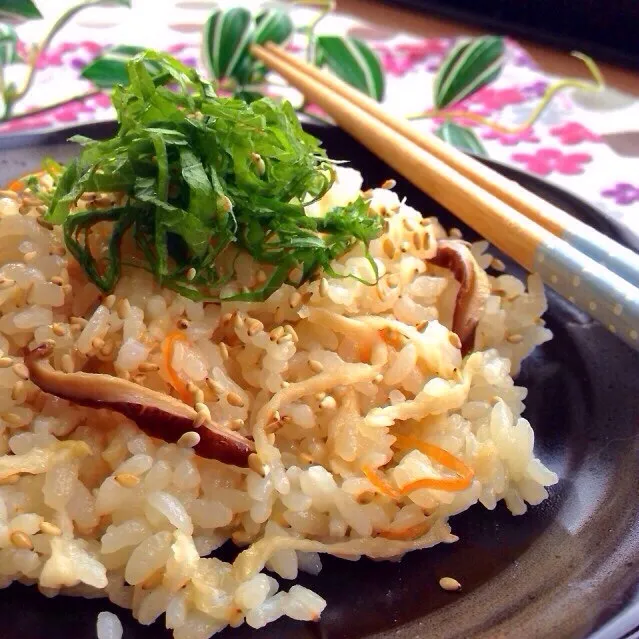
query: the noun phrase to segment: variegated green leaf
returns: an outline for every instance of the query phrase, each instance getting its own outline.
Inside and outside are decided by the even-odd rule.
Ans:
[[[329,67],[333,72],[346,82],[368,95],[378,100],[382,100],[384,93],[384,76],[380,62],[376,54],[363,41],[353,38],[348,38],[337,36],[318,36],[316,43],[317,54],[325,65]]]
[[[0,24],[0,66],[2,66],[22,61],[17,51],[17,35],[13,27],[7,24]]]
[[[473,153],[479,155],[487,155],[486,151],[483,145],[472,129],[459,125],[450,120],[446,120],[435,132],[438,137],[461,150]]]
[[[433,91],[435,106],[439,109],[452,105],[458,102],[492,81],[500,74],[503,64],[504,45],[502,37],[492,36],[485,36],[467,41],[460,42],[450,53],[444,61],[438,72],[434,82]]]
[[[253,41],[255,25],[252,17],[249,11],[243,8],[232,8],[227,10],[217,10],[208,19],[205,26],[203,39],[204,57],[212,76],[216,78],[234,77],[236,69],[241,69],[245,58],[249,55],[248,48]]]
[[[256,18],[256,27],[254,36],[254,40],[257,44],[261,44],[271,41],[281,45],[291,36],[294,26],[290,16],[286,12],[271,8],[260,12]]]
[[[34,2],[31,0],[0,0],[0,17],[5,18],[9,18],[13,21],[19,21],[43,18],[41,14]]]
[[[128,76],[126,70],[126,64],[132,57],[145,50],[144,48],[125,45],[121,45],[110,49],[90,62],[81,72],[82,77],[90,81],[100,88],[110,88],[118,84],[126,85],[128,82]],[[159,70],[157,66],[154,67],[150,61],[147,65],[151,72]]]

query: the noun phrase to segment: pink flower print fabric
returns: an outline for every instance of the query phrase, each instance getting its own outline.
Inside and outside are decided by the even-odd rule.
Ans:
[[[590,162],[593,157],[587,153],[564,153],[558,149],[547,148],[537,149],[534,153],[515,153],[511,155],[511,159],[516,162],[524,165],[525,169],[533,173],[544,176],[549,175],[554,172],[566,175],[575,175],[583,173],[584,169],[583,164]]]

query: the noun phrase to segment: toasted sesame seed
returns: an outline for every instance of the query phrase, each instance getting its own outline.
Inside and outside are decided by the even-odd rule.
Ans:
[[[216,393],[218,396],[224,394],[226,390],[224,386],[218,382],[210,378],[206,378],[206,383],[212,391]]]
[[[221,323],[224,324],[230,322],[234,315],[234,313],[225,313],[221,318]]]
[[[151,362],[142,362],[138,367],[140,371],[145,372],[155,372],[159,371],[160,367],[158,364]]]
[[[386,237],[382,244],[382,248],[386,256],[391,259],[395,256],[396,248],[393,242],[390,238]]]
[[[296,332],[292,326],[288,324],[284,325],[284,330],[286,334],[290,335],[294,343],[298,343],[299,342],[299,338]]]
[[[448,337],[450,344],[454,347],[458,349],[460,349],[462,345],[459,337],[456,333],[452,332],[449,332]]]
[[[382,183],[381,188],[384,189],[393,189],[396,185],[396,180],[392,179],[387,179]]]
[[[283,327],[282,326],[278,326],[271,331],[269,335],[269,339],[272,341],[276,341],[282,337],[284,335],[285,331]]]
[[[3,356],[5,357],[0,357],[0,369],[5,369],[10,367],[13,366],[14,362],[12,358],[11,357]]]
[[[64,280],[61,276],[53,276],[50,281],[54,284],[60,286],[64,285],[65,281]]]
[[[54,323],[51,325],[51,329],[54,334],[58,336],[63,336],[66,334],[66,330],[65,326],[60,323]]]
[[[244,407],[244,401],[238,393],[234,392],[229,392],[226,397],[227,402],[232,406],[239,407]]]
[[[103,339],[99,337],[96,337],[92,339],[91,344],[93,348],[97,350],[101,350],[104,347],[105,343],[104,339]]]
[[[377,384],[381,383],[383,380],[383,375],[380,373],[378,373],[373,379],[372,381]]]
[[[206,416],[203,412],[201,413],[197,413],[195,418],[193,421],[192,425],[193,429],[197,429],[201,427],[208,421]]]
[[[449,577],[444,577],[439,580],[439,584],[442,589],[448,591],[455,592],[460,591],[462,587],[460,583],[456,579]]]
[[[505,270],[505,265],[503,261],[497,258],[492,258],[490,265],[494,270],[499,271],[501,272]]]
[[[244,325],[245,323],[245,319],[244,315],[240,313],[236,313],[233,321],[234,325],[234,328],[237,330],[241,329]]]
[[[124,319],[128,318],[131,312],[131,304],[127,298],[123,298],[118,301],[117,306],[117,312],[120,318]]]
[[[190,321],[185,318],[180,318],[177,322],[177,327],[182,330],[187,330],[190,326]]]
[[[113,308],[116,302],[116,296],[112,294],[106,296],[103,301],[102,304],[109,310]]]
[[[334,410],[337,406],[335,398],[329,395],[328,395],[322,399],[319,404],[319,408],[326,410]]]
[[[293,342],[293,336],[287,333],[282,336],[277,340],[277,344],[283,344],[289,342]]]
[[[131,488],[136,486],[140,483],[140,479],[138,476],[131,473],[119,473],[115,476],[115,480],[122,486],[126,488]]]
[[[410,247],[410,246],[409,242],[405,241],[402,241],[400,245],[400,251],[403,253],[407,253]]]
[[[248,458],[248,464],[249,468],[261,476],[264,476],[264,466],[259,457],[256,453],[251,453]]]
[[[506,337],[506,341],[507,341],[512,344],[517,344],[522,343],[524,339],[523,335],[519,334],[511,334]]]
[[[11,543],[16,547],[22,549],[33,550],[33,544],[30,537],[25,532],[18,530],[11,533],[10,538]]]
[[[256,319],[251,318],[247,322],[247,331],[249,336],[252,337],[263,330],[264,326],[262,322]]]
[[[329,286],[327,281],[325,277],[320,280],[319,287],[319,293],[321,297],[326,297],[328,294],[328,290]]]
[[[225,195],[221,195],[217,201],[217,206],[224,212],[229,212],[233,210],[233,205],[230,199]]]
[[[261,284],[267,281],[267,277],[266,273],[262,270],[259,270],[256,275],[256,279],[257,283]]]
[[[40,530],[43,534],[47,534],[53,536],[60,536],[62,533],[61,529],[56,525],[50,522],[46,521],[42,521],[39,525]]]
[[[186,278],[189,282],[190,281],[194,280],[197,274],[197,272],[195,268],[192,267],[187,270],[186,274]]]
[[[462,239],[463,235],[460,229],[454,227],[449,230],[449,236],[458,239]]]
[[[29,251],[23,255],[23,259],[25,263],[29,263],[30,262],[37,257],[38,254],[37,251]]]
[[[229,351],[228,347],[225,342],[220,342],[218,345],[220,350],[220,354],[223,360],[228,360],[229,356]]]
[[[236,418],[229,421],[228,426],[230,429],[235,431],[241,429],[245,424],[244,420],[243,420],[239,418]]]
[[[12,365],[12,372],[19,377],[24,380],[29,380],[29,371],[25,364],[21,362]]]
[[[258,176],[262,176],[265,172],[266,169],[264,161],[260,154],[253,152],[251,154],[251,159],[255,165]]]
[[[202,401],[195,403],[195,410],[199,413],[204,413],[206,417],[207,417],[210,421],[211,417],[210,411],[207,405]]]
[[[321,373],[324,369],[324,367],[322,363],[316,360],[309,359],[308,364],[312,371],[316,373]]]
[[[67,252],[65,248],[62,246],[58,246],[51,249],[50,252],[52,255],[56,255],[61,257],[65,256]]]
[[[200,436],[197,432],[193,431],[187,431],[181,435],[177,442],[178,446],[185,448],[193,448],[199,444],[201,440]]]
[[[292,309],[296,308],[300,305],[302,301],[302,297],[298,291],[295,291],[290,295],[289,300],[289,304]]]
[[[61,287],[64,296],[69,296],[73,291],[73,287],[69,284],[66,284]]]
[[[135,383],[139,385],[143,385],[146,381],[146,377],[148,377],[144,374],[136,374],[131,377],[131,380]]]
[[[428,326],[429,322],[428,320],[422,320],[416,324],[416,329],[421,332]]]
[[[74,316],[72,316],[69,321],[70,324],[75,326],[79,326],[83,328],[88,324],[88,322],[85,318]]]
[[[73,373],[75,369],[75,365],[73,359],[71,355],[67,353],[62,356],[61,361],[61,365],[63,372],[68,373]]]

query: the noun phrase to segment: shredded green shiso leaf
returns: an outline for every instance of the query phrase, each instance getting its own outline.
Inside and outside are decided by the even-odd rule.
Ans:
[[[217,263],[221,252],[230,247],[248,252],[258,262],[275,266],[262,288],[232,296],[234,300],[263,301],[285,282],[299,285],[321,270],[336,276],[329,263],[361,242],[376,274],[375,264],[368,254],[368,243],[382,232],[382,220],[361,197],[344,207],[336,207],[320,218],[307,216],[304,207],[322,197],[332,184],[332,166],[318,140],[304,132],[290,104],[263,98],[249,103],[237,98],[217,96],[213,85],[171,56],[148,50],[128,62],[129,86],[116,86],[111,99],[118,114],[119,130],[116,136],[103,142],[76,136],[83,149],[58,178],[46,217],[49,222],[62,225],[66,246],[90,278],[105,294],[113,290],[120,276],[123,259],[121,248],[123,237],[130,232],[145,259],[137,265],[150,270],[158,282],[192,299],[213,299],[234,274],[224,273]],[[74,211],[74,205],[85,192],[125,193],[124,204],[110,208]],[[95,258],[87,242],[93,225],[108,221],[112,226],[106,254]],[[293,268],[301,274],[294,283],[289,280]]]

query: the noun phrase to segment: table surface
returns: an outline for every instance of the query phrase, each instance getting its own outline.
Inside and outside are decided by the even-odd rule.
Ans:
[[[407,8],[399,7],[373,0],[338,0],[338,11],[363,19],[392,33],[400,31],[424,37],[454,37],[460,33],[483,34],[482,30],[471,25],[429,15]],[[587,74],[582,64],[563,51],[519,38],[518,42],[526,49],[544,71],[559,76],[573,76],[586,78]],[[614,65],[602,63],[599,66],[609,85],[625,92],[639,96],[639,69],[635,71]]]

